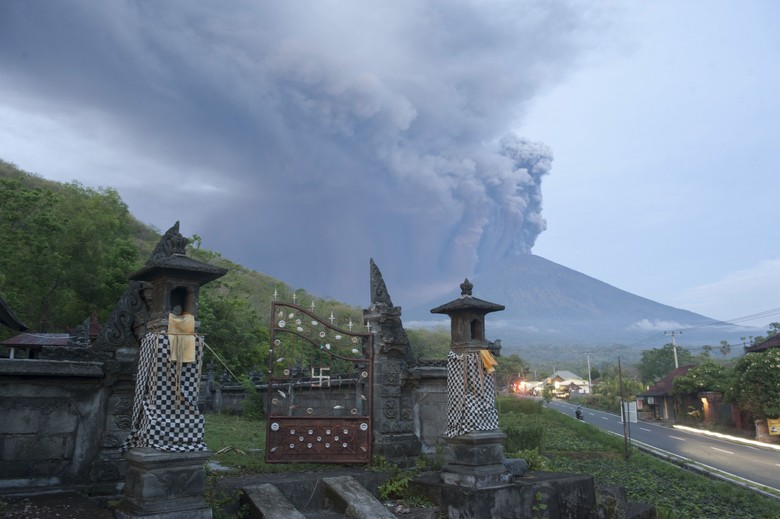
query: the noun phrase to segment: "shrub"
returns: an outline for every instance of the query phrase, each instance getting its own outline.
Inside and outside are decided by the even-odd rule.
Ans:
[[[264,403],[262,395],[259,393],[251,379],[248,376],[244,375],[239,379],[244,389],[245,396],[242,405],[243,416],[251,420],[260,420],[264,419]]]
[[[506,442],[506,452],[515,452],[536,449],[541,449],[543,446],[544,430],[541,425],[531,424],[519,425],[521,424],[513,423],[506,427],[505,434],[507,435]]]
[[[513,396],[511,397],[497,397],[497,406],[501,414],[508,413],[537,414],[542,413],[543,405],[541,400],[526,398],[520,398]]]

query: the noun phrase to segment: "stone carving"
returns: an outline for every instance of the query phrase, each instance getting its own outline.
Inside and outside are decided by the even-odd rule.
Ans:
[[[472,296],[473,284],[466,278],[464,282],[460,284],[461,292],[461,296]]]
[[[129,398],[121,398],[115,403],[113,413],[119,415],[130,415],[132,411],[133,405],[133,401]]]
[[[401,394],[401,388],[399,385],[393,386],[389,386],[383,385],[380,389],[380,396],[384,398],[391,397],[399,397]]]
[[[116,426],[119,430],[126,431],[130,431],[132,423],[131,416],[127,415],[114,415],[114,422]]]
[[[135,325],[145,322],[148,311],[148,303],[144,293],[151,288],[151,284],[144,281],[132,281],[120,299],[102,330],[100,336],[95,344],[96,349],[115,348],[122,346],[131,341],[134,346],[137,339],[133,330]]]
[[[116,448],[120,446],[122,441],[119,436],[113,433],[106,433],[103,439],[102,447],[107,448]]]
[[[370,261],[370,268],[371,274],[370,278],[371,296],[371,304],[383,304],[389,307],[394,307],[380,271],[372,258]]]
[[[197,482],[198,478],[202,478],[203,474],[202,470],[193,470],[191,471],[183,471],[176,473],[167,472],[162,474],[152,473],[158,482],[163,491],[164,495],[170,497],[174,497],[192,494],[192,490],[198,488]]]
[[[179,232],[179,221],[176,222],[164,235],[153,251],[147,264],[153,263],[162,260],[175,254],[185,254],[186,250],[186,246],[190,241]]]
[[[385,418],[392,419],[397,419],[397,410],[398,405],[396,400],[387,400],[384,405],[383,413]]]
[[[401,321],[401,308],[393,306],[392,301],[388,292],[380,270],[372,259],[370,263],[371,277],[370,283],[371,287],[371,305],[369,309],[364,311],[364,319],[373,325],[378,325],[381,329],[379,336],[380,352],[398,354],[411,360],[411,351],[409,340]]]

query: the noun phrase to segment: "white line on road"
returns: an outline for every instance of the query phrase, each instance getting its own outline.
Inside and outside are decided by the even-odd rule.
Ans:
[[[714,450],[715,450],[726,453],[731,454],[733,454],[733,452],[718,448],[714,447],[710,447]]]
[[[640,430],[642,430],[646,431],[651,432],[651,430],[643,427],[640,427]]]
[[[601,418],[604,420],[608,420],[608,418],[603,416]]]
[[[678,437],[671,435],[670,434],[670,438],[676,439],[682,441],[686,441],[686,439]]]

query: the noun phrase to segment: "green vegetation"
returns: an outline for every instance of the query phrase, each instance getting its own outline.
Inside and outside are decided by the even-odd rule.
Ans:
[[[597,485],[618,485],[626,487],[629,501],[654,503],[663,517],[684,517],[688,519],[719,517],[740,518],[771,517],[780,518],[780,504],[773,500],[723,482],[715,481],[681,469],[632,448],[629,461],[623,459],[624,439],[602,432],[595,427],[549,409],[544,409],[542,413],[514,417],[518,422],[526,421],[540,425],[545,429],[544,447],[542,453],[546,457],[548,470],[592,474]],[[507,420],[503,413],[514,407],[501,402],[502,420]]]
[[[49,181],[23,171],[8,163],[0,162],[0,293],[18,317],[34,332],[63,332],[80,324],[94,312],[104,323],[128,284],[127,276],[142,266],[161,237],[161,232],[136,220],[115,190],[109,188],[91,189],[77,183],[65,184]],[[199,309],[202,328],[208,347],[204,363],[214,363],[218,370],[224,366],[237,377],[267,363],[269,313],[275,292],[279,300],[292,301],[293,292],[302,307],[314,303],[320,316],[334,314],[337,323],[362,322],[362,309],[309,295],[305,290],[294,290],[282,282],[224,259],[218,253],[202,248],[203,238],[194,235],[187,253],[198,260],[228,268],[228,275],[204,286],[200,293]],[[15,334],[6,327],[0,327],[0,341]]]
[[[210,450],[215,453],[211,460],[227,467],[234,468],[239,474],[250,473],[257,473],[307,471],[321,469],[328,466],[317,464],[266,464],[263,453],[263,449],[265,445],[266,428],[265,421],[246,418],[239,416],[212,413],[206,415],[205,420],[206,425],[204,439]]]
[[[676,395],[685,394],[695,394],[705,391],[714,391],[723,392],[728,389],[730,380],[730,371],[724,366],[711,361],[707,361],[692,368],[685,374],[674,379],[673,383],[672,394]]]
[[[545,432],[538,448],[514,452],[507,446],[507,457],[518,457],[527,460],[532,470],[548,470],[593,475],[597,486],[616,485],[625,487],[630,501],[654,503],[663,517],[692,519],[717,517],[742,518],[780,518],[780,503],[747,490],[692,473],[631,448],[629,461],[624,460],[624,438],[604,433],[595,427],[541,406],[539,401],[509,397],[498,397],[501,422],[530,428],[541,427]],[[333,465],[311,464],[264,464],[262,452],[265,444],[265,425],[263,421],[210,413],[206,418],[206,442],[215,454],[211,460],[237,470],[231,475],[269,472],[329,470]],[[408,491],[411,475],[433,468],[440,468],[436,460],[420,459],[416,467],[410,470],[400,470],[386,460],[374,458],[371,469],[390,472],[391,476],[381,489],[383,498],[399,499],[409,505],[423,503]]]
[[[641,380],[646,383],[653,383],[666,375],[675,369],[675,346],[670,343],[665,345],[659,349],[654,349],[646,350],[641,353],[641,360],[639,366]],[[693,363],[693,355],[686,349],[677,345],[676,349],[677,361],[679,367]]]
[[[737,403],[741,408],[748,411],[756,418],[780,418],[780,357],[780,349],[774,348],[762,352],[748,353],[740,359],[734,370],[734,376],[729,395],[730,399]]]
[[[451,338],[449,328],[440,327],[433,330],[421,329],[407,329],[407,335],[416,357],[421,360],[445,360],[450,349]]]
[[[79,324],[95,311],[102,320],[106,318],[127,285],[127,274],[141,265],[140,252],[145,249],[141,244],[150,238],[151,232],[132,217],[116,191],[107,188],[89,189],[77,183],[65,184],[49,182],[25,173],[10,164],[0,161],[0,276],[0,292],[20,319],[34,331],[46,332],[61,331]],[[0,333],[6,338],[11,332],[3,327]]]

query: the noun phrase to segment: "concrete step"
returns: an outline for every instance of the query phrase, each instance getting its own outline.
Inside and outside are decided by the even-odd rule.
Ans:
[[[328,508],[345,514],[356,519],[396,519],[395,515],[390,511],[375,497],[352,476],[340,476],[322,479],[326,494],[326,498],[332,504]]]
[[[258,485],[247,486],[242,488],[243,496],[242,501],[249,503],[250,507],[250,517],[253,519],[306,519],[306,517],[294,507],[286,497],[280,492],[278,488],[271,484],[262,484]]]

